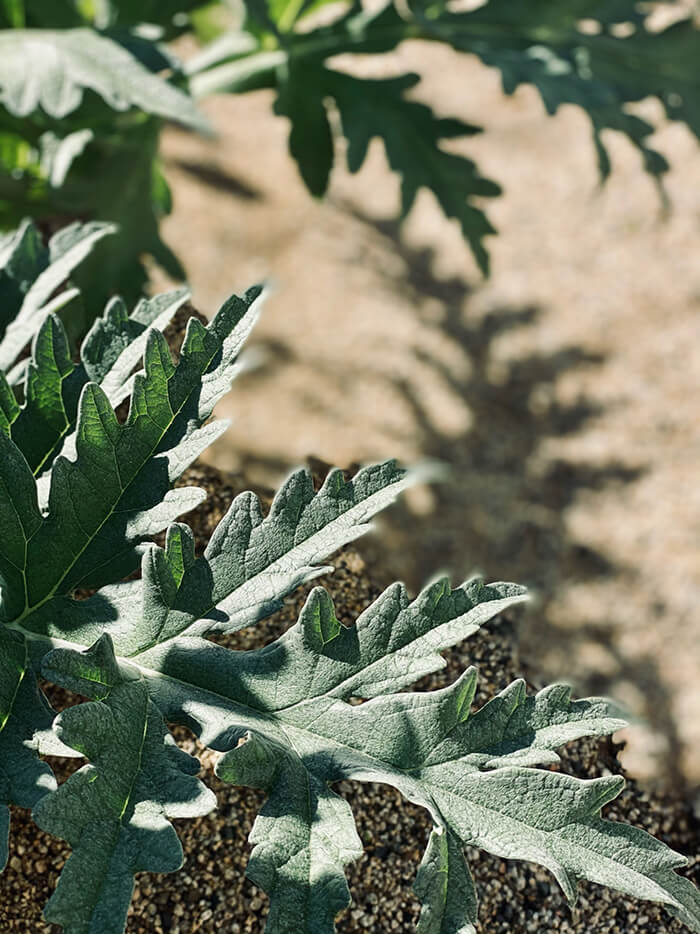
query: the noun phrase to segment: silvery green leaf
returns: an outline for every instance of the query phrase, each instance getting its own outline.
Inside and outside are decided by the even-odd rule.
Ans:
[[[22,452],[35,475],[41,472],[56,447],[71,428],[76,416],[79,394],[84,382],[71,357],[65,332],[58,318],[50,314],[42,324],[34,339],[24,381],[24,405],[19,409],[11,427],[10,437]]]
[[[551,870],[571,900],[581,878],[663,904],[695,932],[700,932],[700,894],[675,871],[686,861],[640,830],[602,819],[600,809],[620,792],[618,777],[585,781],[534,767],[558,763],[557,748],[572,739],[610,734],[625,724],[614,704],[599,697],[573,701],[568,688],[557,684],[530,696],[518,680],[474,712],[477,671],[471,668],[441,690],[406,691],[417,680],[444,667],[443,652],[526,598],[522,587],[473,579],[452,590],[445,579],[432,582],[413,600],[401,584],[392,585],[354,621],[340,619],[326,590],[312,589],[296,623],[270,645],[236,652],[205,637],[248,627],[280,607],[284,596],[329,568],[323,564],[334,550],[356,539],[415,477],[391,461],[361,469],[352,479],[333,469],[317,491],[309,471],[295,471],[281,487],[267,515],[254,493],[237,495],[200,555],[189,527],[171,520],[202,500],[199,489],[170,489],[173,480],[222,430],[209,416],[237,370],[239,350],[257,315],[259,288],[227,301],[207,328],[192,317],[176,365],[160,331],[185,296],[177,292],[143,303],[131,314],[115,300],[89,335],[80,362],[71,360],[60,321],[46,314],[33,342],[22,396],[0,378],[0,803],[30,804],[41,827],[66,839],[73,849],[45,915],[70,934],[121,934],[136,872],[175,870],[183,854],[169,818],[204,814],[214,799],[194,777],[199,765],[175,745],[164,723],[181,722],[221,756],[216,767],[221,780],[261,787],[269,796],[253,828],[250,876],[271,898],[266,934],[331,934],[350,897],[343,870],[361,851],[351,811],[331,787],[338,780],[385,783],[428,811],[434,825],[414,886],[422,905],[418,934],[475,934],[477,901],[463,848],[477,845],[499,856],[535,861]],[[0,242],[5,264],[0,284],[16,311],[50,259],[31,226]],[[36,673],[88,699],[55,717],[36,686]],[[91,761],[58,788],[36,753],[84,756]],[[131,397],[127,419],[118,419],[114,403],[126,391]],[[169,524],[164,547],[142,541]],[[143,370],[130,377],[139,360],[133,346],[143,347]],[[0,837],[7,837],[7,813],[0,807]],[[123,581],[141,557],[141,576]],[[78,586],[100,588],[85,600]]]
[[[473,881],[463,851],[463,846],[457,837],[442,825],[433,829],[416,876],[414,889],[422,904],[422,908],[416,934],[476,934],[477,908],[477,899]]]
[[[130,314],[121,298],[114,298],[108,304],[102,316],[97,318],[81,344],[81,361],[90,380],[99,384],[115,406],[122,400],[113,396],[127,381],[132,371],[140,362],[146,345],[148,327],[164,330],[180,307],[191,297],[188,288],[179,288],[156,296],[150,299],[142,299]]]
[[[137,871],[173,872],[183,864],[183,851],[169,818],[202,816],[215,807],[215,796],[196,779],[199,763],[175,745],[142,680],[122,678],[107,637],[84,654],[66,650],[51,653],[45,663],[53,679],[101,699],[71,707],[56,718],[54,728],[62,742],[81,752],[90,762],[35,805],[33,816],[38,826],[68,841],[74,849],[61,874],[58,885],[45,910],[46,920],[62,925],[66,934],[121,934]]]
[[[14,363],[22,350],[38,331],[48,315],[66,302],[66,296],[57,295],[53,302],[49,301],[53,293],[69,276],[72,270],[88,255],[95,243],[116,230],[112,224],[90,222],[85,224],[75,223],[63,229],[53,236],[47,249],[39,244],[32,245],[31,249],[36,261],[30,271],[28,259],[23,259],[22,271],[30,272],[31,279],[23,278],[21,272],[11,273],[18,261],[9,250],[3,273],[9,275],[10,283],[16,283],[16,292],[21,301],[9,309],[9,319],[0,342],[0,369],[7,371]],[[15,252],[29,253],[28,237],[31,233],[31,227],[26,224],[16,233]]]
[[[696,889],[673,871],[686,861],[640,830],[600,819],[599,808],[621,791],[622,779],[579,780],[566,775],[507,765],[510,755],[517,761],[552,761],[554,748],[573,736],[598,735],[617,729],[622,723],[614,708],[599,699],[572,703],[566,688],[551,688],[529,701],[518,682],[501,696],[503,710],[493,708],[471,729],[470,714],[477,676],[473,668],[446,689],[424,693],[388,693],[440,665],[437,653],[524,596],[522,590],[506,583],[488,586],[473,581],[452,592],[438,581],[412,602],[392,587],[352,627],[341,624],[326,593],[317,587],[309,597],[297,625],[273,643],[254,652],[236,653],[192,637],[177,638],[163,650],[154,649],[132,659],[143,671],[165,716],[186,722],[212,748],[229,750],[218,770],[225,778],[241,741],[255,734],[257,750],[277,749],[259,761],[260,785],[270,787],[285,756],[308,771],[308,788],[344,779],[391,783],[410,800],[428,809],[445,841],[432,836],[417,886],[424,903],[423,924],[426,930],[469,931],[475,916],[468,875],[458,858],[462,845],[480,846],[498,855],[537,861],[551,869],[571,899],[582,877],[665,905],[695,930],[700,930],[700,908]],[[299,907],[297,914],[268,926],[268,934],[290,930],[313,931]],[[277,899],[277,877],[272,870],[254,876]],[[310,894],[304,860],[290,884]],[[440,871],[453,874],[449,896],[439,888]],[[294,845],[295,831],[275,844],[280,855]],[[372,698],[359,706],[345,702],[357,695]],[[427,660],[407,670],[406,659]],[[503,713],[508,706],[513,716],[512,729]],[[266,825],[264,840],[278,840]],[[275,859],[266,853],[266,866]]]
[[[189,290],[181,288],[149,299],[142,299],[130,315],[121,297],[113,298],[82,341],[80,349],[80,365],[75,366],[71,363],[63,327],[55,317],[49,316],[48,321],[52,321],[48,348],[49,335],[45,336],[42,343],[34,347],[26,371],[35,371],[37,403],[32,410],[23,412],[24,427],[33,435],[42,421],[59,421],[60,431],[45,437],[44,454],[34,469],[35,475],[45,471],[38,479],[38,497],[42,509],[47,507],[51,478],[48,469],[58,452],[70,460],[76,459],[75,429],[80,391],[89,380],[97,382],[116,406],[125,398],[124,387],[128,382],[135,366],[141,361],[148,337],[149,326],[162,331],[171,321],[172,317],[189,297]],[[57,397],[56,384],[62,387],[61,412],[55,415],[45,401]],[[27,455],[16,430],[11,437]],[[180,475],[176,468],[168,471],[172,480]],[[171,521],[183,513],[173,513]],[[37,446],[40,440],[35,438],[32,445]],[[57,352],[60,359],[52,360]],[[45,322],[39,333],[47,327]]]
[[[149,299],[142,299],[129,315],[122,298],[114,297],[107,305],[103,315],[96,320],[80,345],[80,366],[75,367],[73,374],[71,402],[65,409],[66,426],[61,435],[62,442],[58,450],[53,452],[53,458],[58,453],[72,461],[76,456],[76,423],[79,392],[88,381],[95,381],[105,393],[114,408],[126,398],[133,387],[132,371],[141,362],[149,336],[149,327],[164,331],[176,312],[191,297],[188,289],[180,288]],[[38,495],[42,509],[47,506],[51,480],[50,473],[46,472],[38,481]],[[170,480],[175,480],[191,461],[187,461],[180,471],[169,469]],[[170,522],[183,513],[173,513]],[[58,322],[55,326],[63,331]]]
[[[299,470],[282,486],[266,518],[256,496],[247,492],[237,497],[217,527],[202,557],[195,558],[193,536],[187,525],[175,524],[169,528],[164,549],[150,545],[142,560],[142,580],[105,587],[88,600],[56,599],[26,622],[36,633],[58,638],[68,628],[73,640],[90,645],[104,630],[110,633],[119,655],[135,658],[149,651],[168,653],[179,634],[200,635],[212,631],[233,631],[252,625],[280,608],[284,595],[331,568],[320,563],[334,551],[366,532],[369,520],[392,501],[415,478],[392,461],[361,470],[352,480],[345,480],[340,471],[332,471],[316,494],[309,471]],[[443,664],[439,656],[432,655],[432,666]]]
[[[36,331],[45,316],[60,305],[52,305],[50,298],[52,293],[82,261],[100,236],[114,231],[110,225],[92,223],[84,225],[74,223],[54,234],[47,246],[33,221],[25,219],[16,230],[6,235],[0,244],[0,338],[4,337],[7,329],[22,311],[25,318],[35,316],[37,308],[42,307],[42,313],[35,324]],[[24,333],[24,345],[31,342],[33,331]],[[54,298],[57,303],[67,301],[64,293]]]
[[[269,893],[271,902],[267,925],[269,929],[285,934],[294,934],[299,931],[312,931],[316,934],[333,934],[335,917],[349,902],[350,896],[343,870],[345,865],[362,855],[362,845],[355,828],[354,818],[347,802],[310,774],[299,757],[287,748],[276,746],[257,734],[247,733],[238,744],[218,762],[216,772],[220,779],[236,784],[264,788],[269,796],[254,824],[249,840],[254,847],[247,872],[253,882]]]
[[[58,119],[64,118],[81,104],[85,90],[95,91],[114,110],[121,111],[134,107],[200,129],[207,129],[208,125],[187,94],[150,72],[123,46],[92,29],[81,28],[59,30],[17,29],[0,31],[0,100],[15,117],[26,117],[40,107],[48,116]]]
[[[0,514],[7,510],[14,530],[7,544],[0,547],[0,575],[8,575],[22,586],[10,586],[3,607],[3,614],[28,616],[52,599],[81,586],[94,586],[126,576],[138,563],[137,542],[127,536],[127,528],[138,529],[140,514],[149,511],[148,527],[152,529],[155,516],[174,517],[160,506],[172,480],[172,463],[184,469],[211,437],[211,430],[199,431],[219,395],[227,389],[235,372],[239,328],[247,332],[256,313],[253,306],[259,290],[250,290],[245,299],[229,300],[206,329],[197,319],[190,319],[178,364],[174,365],[162,334],[149,329],[142,374],[136,376],[127,421],[121,426],[104,391],[94,383],[84,385],[78,408],[75,461],[59,455],[52,464],[46,515],[39,511],[36,484],[26,461],[12,441],[0,432],[1,469],[7,485],[0,484]],[[15,487],[27,491],[23,500],[14,504]],[[12,550],[15,558],[2,564],[2,551]],[[16,612],[21,601],[25,608]]]

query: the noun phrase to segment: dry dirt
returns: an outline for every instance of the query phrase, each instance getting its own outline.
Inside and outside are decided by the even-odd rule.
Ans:
[[[213,99],[204,106],[220,134],[213,143],[170,130],[165,138],[165,166],[176,206],[164,234],[186,263],[197,307],[210,315],[227,293],[269,276],[276,285],[250,347],[258,367],[243,375],[221,413],[235,420],[212,456],[217,465],[269,484],[310,455],[341,465],[393,456],[409,461],[435,457],[450,467],[448,478],[397,507],[364,552],[381,576],[401,576],[415,588],[441,568],[461,579],[475,569],[531,585],[536,598],[521,628],[521,649],[541,680],[569,680],[578,692],[610,693],[625,702],[644,721],[630,730],[626,764],[635,776],[672,782],[691,791],[700,787],[700,490],[697,483],[700,431],[697,391],[700,378],[700,161],[697,143],[680,127],[664,126],[657,143],[675,167],[667,182],[673,212],[665,219],[656,191],[627,142],[610,136],[615,172],[604,190],[599,187],[586,119],[569,107],[550,120],[527,88],[504,100],[495,73],[448,52],[415,43],[384,59],[384,70],[418,67],[427,77],[420,93],[440,110],[486,126],[483,136],[464,141],[463,147],[506,191],[488,210],[501,235],[491,240],[493,277],[482,281],[455,225],[444,220],[429,193],[424,194],[403,230],[394,223],[398,189],[377,143],[366,168],[354,179],[338,167],[326,202],[308,197],[286,152],[286,122],[272,116],[268,93]]]

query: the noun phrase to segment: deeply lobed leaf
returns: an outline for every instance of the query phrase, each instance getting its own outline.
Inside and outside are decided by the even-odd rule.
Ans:
[[[476,896],[463,850],[469,844],[502,856],[537,861],[551,870],[571,900],[581,878],[664,904],[694,931],[700,931],[700,894],[674,871],[686,861],[640,830],[602,819],[600,809],[622,789],[618,777],[586,781],[535,767],[557,763],[557,748],[572,739],[610,734],[625,724],[612,704],[600,698],[572,701],[568,688],[556,684],[530,697],[519,680],[473,712],[477,673],[472,667],[443,690],[405,691],[414,681],[445,666],[442,652],[526,597],[521,586],[472,580],[452,590],[445,580],[434,581],[412,601],[400,583],[389,588],[349,626],[340,620],[325,589],[312,589],[295,625],[272,643],[254,651],[236,652],[205,638],[250,626],[280,607],[285,595],[329,569],[321,563],[336,549],[355,539],[413,478],[391,461],[360,470],[353,478],[332,470],[318,492],[308,471],[296,471],[282,486],[266,516],[253,493],[238,495],[199,557],[188,526],[170,521],[198,498],[192,491],[169,493],[170,483],[219,431],[205,423],[236,372],[238,353],[257,315],[258,288],[228,300],[207,328],[192,318],[176,365],[160,331],[187,296],[182,290],[141,304],[129,315],[121,301],[112,301],[73,360],[58,318],[44,314],[28,359],[23,393],[0,381],[0,864],[6,861],[7,803],[32,806],[39,826],[67,840],[73,849],[45,915],[71,934],[120,934],[137,871],[172,871],[182,864],[182,849],[169,819],[207,813],[215,799],[195,778],[199,764],[175,745],[165,722],[184,723],[221,756],[215,769],[221,780],[263,788],[269,796],[252,830],[251,878],[271,896],[267,934],[332,934],[336,917],[350,901],[343,868],[362,852],[349,806],[330,786],[341,778],[390,784],[430,813],[434,825],[415,883],[422,903],[419,934],[475,934]],[[55,717],[36,686],[37,674],[89,699]],[[59,787],[37,752],[81,755],[90,761]],[[22,262],[33,273],[29,227],[19,253],[13,240],[4,241],[20,283]],[[169,524],[164,547],[140,541]],[[76,599],[74,589],[110,581],[86,599]],[[141,553],[141,577],[121,582]],[[129,414],[120,422],[114,408],[130,396]]]
[[[314,683],[301,692],[318,698],[273,705],[276,728],[267,718],[257,726],[264,743],[276,736],[277,756],[267,758],[281,769],[285,742],[288,758],[309,772],[308,783],[349,778],[392,783],[409,799],[428,808],[436,825],[416,884],[424,903],[421,925],[424,931],[470,930],[475,920],[475,898],[460,848],[467,844],[482,847],[497,855],[532,860],[551,868],[569,898],[574,899],[577,879],[584,878],[640,897],[664,903],[695,931],[700,928],[700,896],[691,884],[672,872],[686,860],[637,829],[599,819],[600,807],[619,793],[624,782],[619,777],[584,781],[557,773],[509,765],[510,761],[551,762],[555,748],[567,739],[612,732],[624,724],[602,699],[571,703],[566,689],[557,686],[528,699],[520,682],[500,694],[500,714],[487,706],[469,718],[476,680],[473,669],[447,689],[426,693],[388,694],[394,684],[392,661],[400,648],[383,640],[389,631],[416,643],[416,655],[422,654],[415,616],[435,633],[445,626],[443,612],[454,627],[444,642],[454,643],[475,618],[482,620],[522,596],[495,600],[499,586],[477,590],[477,601],[467,614],[454,616],[453,603],[444,589],[437,602],[430,589],[413,604],[387,613],[387,594],[350,630],[334,625],[329,599],[317,590],[309,599],[297,626],[276,643],[278,655],[285,640],[307,638],[307,650],[318,657],[314,665],[274,663],[272,646],[257,652],[260,690],[247,703],[259,709],[265,701],[265,667],[275,670],[283,701],[285,678],[294,681],[294,671],[313,671]],[[357,707],[336,699],[358,688],[352,680],[342,680],[352,629],[359,629],[358,642],[375,627],[375,662],[382,659],[391,675],[388,683],[369,691],[375,698]],[[244,746],[236,745],[219,761],[218,775],[237,779],[236,765],[252,740],[246,733]],[[301,914],[283,925],[271,924],[269,931],[313,930]],[[220,720],[215,745],[230,743],[238,731],[223,732]],[[199,712],[206,736],[211,740],[212,724]],[[329,683],[322,674],[325,666],[338,670]],[[267,825],[254,827],[253,838],[259,841]],[[267,887],[274,902],[276,891],[273,883]],[[242,716],[231,709],[232,722]],[[267,847],[275,843],[270,829]],[[299,873],[295,884],[307,883]],[[245,696],[237,684],[236,697]],[[434,618],[427,623],[428,606]]]
[[[254,847],[248,869],[250,879],[270,895],[271,903],[267,926],[270,930],[290,934],[301,930],[332,934],[336,916],[351,900],[343,869],[345,865],[362,855],[362,845],[356,831],[353,815],[347,802],[305,769],[303,763],[283,748],[255,734],[247,733],[239,742],[236,756],[222,760],[217,773],[225,782],[267,789],[269,796],[258,817],[249,838]]]
[[[80,659],[72,652],[52,653],[50,672],[53,680],[101,699],[69,708],[57,717],[54,726],[61,741],[77,750],[91,762],[69,777],[53,794],[43,797],[36,805],[32,816],[40,827],[68,841],[74,849],[61,874],[58,886],[46,908],[45,919],[62,925],[67,934],[119,934],[123,931],[136,871],[173,872],[183,864],[182,847],[168,818],[201,816],[215,807],[215,796],[195,777],[200,764],[175,745],[142,680],[121,679],[107,638]]]
[[[165,499],[173,480],[189,465],[221,427],[203,428],[218,398],[225,392],[235,374],[237,353],[258,312],[252,307],[261,290],[255,288],[243,299],[230,299],[207,328],[191,318],[177,366],[173,364],[165,340],[154,328],[145,333],[144,371],[134,376],[129,413],[125,424],[120,425],[106,392],[95,383],[85,383],[80,399],[74,445],[74,461],[61,454],[53,462],[48,483],[47,514],[42,515],[31,468],[12,439],[0,437],[0,512],[8,514],[8,534],[0,546],[0,584],[2,588],[2,612],[7,620],[29,615],[55,596],[69,593],[78,586],[91,586],[127,575],[139,559],[137,544],[144,535],[157,532],[186,508],[196,504],[188,490]],[[133,356],[127,346],[103,377],[109,389],[120,398]],[[167,303],[168,316],[178,302]],[[122,319],[123,328],[129,328],[130,319]],[[17,498],[14,490],[25,491]]]
[[[70,630],[71,639],[89,646],[103,631],[110,634],[120,655],[137,658],[149,652],[170,652],[175,638],[183,633],[192,638],[212,631],[231,632],[250,626],[279,609],[283,597],[303,583],[330,569],[317,563],[367,530],[369,519],[393,500],[412,478],[392,462],[360,471],[351,481],[346,481],[340,471],[333,471],[317,494],[308,471],[296,471],[280,489],[268,516],[263,518],[259,500],[250,492],[237,497],[218,526],[202,557],[195,559],[193,535],[185,524],[170,526],[164,549],[152,545],[142,559],[142,579],[103,588],[88,600],[56,599],[25,622],[35,633],[55,638]]]
[[[694,134],[700,134],[700,31],[692,15],[679,9],[677,20],[663,29],[654,26],[636,0],[586,0],[565,4],[552,0],[525,5],[499,0],[459,6],[418,1],[403,6],[387,0],[369,10],[357,1],[332,20],[298,22],[324,2],[289,3],[266,0],[246,2],[248,31],[219,39],[187,64],[191,88],[196,96],[223,90],[241,92],[263,88],[277,89],[276,112],[290,119],[289,149],[309,190],[316,195],[325,193],[334,161],[332,108],[337,111],[351,171],[359,170],[371,139],[382,139],[391,168],[401,177],[403,215],[409,210],[420,187],[432,189],[445,216],[457,219],[482,271],[489,270],[484,238],[494,232],[481,207],[481,198],[497,195],[500,187],[480,174],[471,160],[444,150],[443,141],[476,130],[460,121],[439,119],[431,109],[405,97],[404,92],[416,84],[417,76],[401,75],[380,80],[363,79],[328,64],[336,55],[388,53],[405,40],[421,39],[442,43],[474,56],[500,72],[504,93],[511,94],[524,82],[535,87],[549,115],[565,104],[573,104],[588,116],[602,179],[612,170],[603,131],[620,131],[639,150],[646,170],[658,180],[669,169],[666,159],[649,141],[657,126],[635,113],[631,106],[648,96],[658,98],[669,118],[685,122]]]
[[[350,172],[357,172],[363,166],[372,138],[382,138],[390,167],[401,177],[401,199],[403,216],[410,212],[420,188],[431,189],[445,215],[458,220],[463,233],[483,271],[488,272],[488,256],[482,242],[484,237],[495,232],[476,202],[480,198],[497,196],[500,192],[499,186],[480,175],[475,164],[463,156],[445,151],[440,145],[444,140],[475,133],[479,129],[457,120],[438,119],[428,106],[406,98],[404,94],[418,83],[420,76],[411,74],[380,80],[362,79],[317,65],[296,65],[288,69],[275,110],[291,119],[290,150],[310,191],[318,195],[325,194],[333,161],[333,150],[327,104],[329,98],[334,101],[339,113],[342,131],[348,142],[347,159]],[[308,147],[310,136],[321,142],[319,146]]]
[[[95,222],[84,224],[76,223],[62,229],[50,239],[48,246],[44,246],[36,226],[29,220],[25,220],[17,230],[6,237],[0,249],[0,371],[4,370],[10,383],[17,383],[26,370],[21,366],[14,366],[20,353],[38,332],[50,313],[59,309],[77,294],[70,290],[60,293],[52,300],[52,295],[88,255],[96,243],[115,229],[113,225]]]

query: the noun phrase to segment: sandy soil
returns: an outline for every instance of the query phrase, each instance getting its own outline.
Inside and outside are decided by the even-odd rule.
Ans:
[[[568,680],[580,692],[610,693],[625,702],[644,721],[630,730],[626,764],[633,774],[693,789],[700,786],[700,492],[696,481],[700,442],[697,390],[700,377],[700,161],[697,144],[681,127],[664,127],[657,142],[676,168],[667,180],[674,211],[664,220],[657,193],[625,141],[610,137],[616,172],[601,191],[585,119],[571,108],[548,120],[534,95],[525,90],[505,101],[495,74],[466,58],[415,43],[384,62],[385,69],[420,68],[426,77],[421,94],[443,112],[485,125],[487,132],[462,144],[486,174],[502,182],[507,194],[489,207],[500,236],[491,240],[493,275],[482,281],[455,225],[444,220],[427,192],[402,230],[394,224],[398,189],[378,146],[357,178],[337,168],[328,200],[315,203],[306,193],[286,152],[286,121],[272,116],[267,93],[211,100],[205,106],[220,134],[214,143],[169,130],[163,151],[176,206],[164,233],[188,267],[196,306],[209,315],[228,292],[270,276],[276,285],[251,346],[258,367],[243,376],[220,414],[235,418],[212,457],[224,469],[243,469],[258,482],[275,482],[292,465],[312,455],[340,465],[392,456],[407,460],[436,457],[451,468],[448,478],[397,507],[365,551],[386,576],[401,576],[414,588],[441,568],[461,579],[474,569],[529,584],[537,597],[522,624],[521,650],[543,680]]]

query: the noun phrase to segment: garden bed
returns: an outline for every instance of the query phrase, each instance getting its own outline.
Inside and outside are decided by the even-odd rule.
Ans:
[[[127,934],[211,934],[263,934],[267,897],[243,877],[249,853],[247,837],[263,796],[259,792],[227,786],[212,776],[213,754],[203,753],[203,778],[216,792],[220,808],[205,818],[176,822],[186,856],[185,866],[177,875],[140,874],[127,926]],[[686,929],[658,906],[628,899],[603,888],[582,884],[579,902],[572,913],[551,874],[528,864],[500,860],[478,851],[469,853],[480,901],[480,934],[537,934],[553,931],[564,934],[665,932],[679,934]],[[339,934],[413,932],[420,909],[411,887],[430,826],[426,813],[402,800],[396,790],[382,786],[342,783],[338,788],[351,804],[365,849],[364,857],[348,871],[353,903],[338,923]],[[41,910],[52,891],[69,850],[64,843],[45,834],[32,823],[26,810],[14,809],[9,864],[1,880],[0,929],[25,934],[53,934],[60,929],[41,920]],[[502,616],[448,655],[448,668],[417,684],[420,689],[443,686],[469,664],[477,665],[481,676],[475,703],[479,706],[516,677],[527,675],[527,666],[518,659],[516,620]],[[683,854],[700,853],[700,826],[687,802],[671,797],[645,793],[631,780],[622,795],[606,808],[606,817],[638,825]],[[336,571],[328,581],[341,620],[353,620],[378,593],[360,551],[346,547],[335,560]],[[181,481],[206,487],[209,498],[190,518],[201,549],[233,497],[246,486],[242,478],[227,476],[209,467],[195,467]],[[561,769],[586,778],[623,771],[616,758],[618,748],[612,741],[578,741],[565,751]],[[291,624],[306,594],[301,593],[273,618],[225,640],[235,648],[251,648],[269,641]],[[175,733],[189,751],[197,753],[196,741],[182,728]],[[67,759],[56,770],[60,781],[81,762]],[[685,872],[700,882],[700,857]],[[51,698],[59,707],[69,700],[54,690]]]

